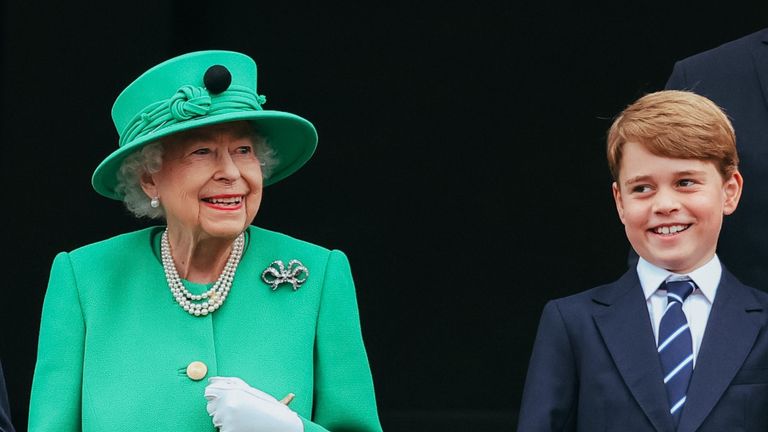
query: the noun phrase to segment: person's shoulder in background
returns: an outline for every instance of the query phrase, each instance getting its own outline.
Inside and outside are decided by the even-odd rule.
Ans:
[[[0,362],[0,432],[14,432],[14,429],[11,423],[10,415],[10,411],[6,388],[2,366]]]
[[[743,75],[744,70],[750,69],[754,66],[752,61],[744,61],[747,56],[757,56],[756,60],[768,61],[768,27],[734,40],[730,41],[711,49],[697,53],[675,62],[672,73],[666,85],[666,89],[682,89],[696,91],[699,84],[706,77],[707,81],[721,82],[726,83]]]

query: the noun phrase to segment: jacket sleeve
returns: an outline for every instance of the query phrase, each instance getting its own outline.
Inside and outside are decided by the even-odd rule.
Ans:
[[[325,276],[317,324],[315,352],[315,388],[312,421],[302,418],[306,432],[330,431],[339,432],[348,431],[371,432],[382,430],[379,422],[372,379],[362,336],[354,286],[348,261],[342,252],[334,250],[330,254]]]
[[[14,432],[14,429],[11,423],[10,415],[10,411],[4,377],[2,365],[0,365],[0,432]]]
[[[81,430],[81,413],[82,371],[84,347],[85,325],[78,290],[68,253],[59,253],[54,260],[43,305],[36,364],[31,393],[29,419],[29,432],[55,431],[60,432],[75,432]]]
[[[575,426],[578,389],[577,370],[570,340],[561,314],[556,302],[550,301],[545,307],[541,318],[532,353],[525,383],[519,417],[518,432],[575,431]]]

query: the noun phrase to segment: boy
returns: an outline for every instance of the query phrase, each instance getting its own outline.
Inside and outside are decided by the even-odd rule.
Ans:
[[[664,91],[646,95],[622,111],[610,128],[607,141],[608,162],[614,181],[612,188],[617,210],[631,245],[639,254],[638,264],[616,281],[569,297],[551,301],[544,307],[525,385],[518,426],[518,431],[705,431],[768,430],[768,327],[766,313],[768,294],[743,285],[721,265],[715,252],[723,217],[736,209],[742,189],[733,129],[725,114],[710,100],[689,92]]]

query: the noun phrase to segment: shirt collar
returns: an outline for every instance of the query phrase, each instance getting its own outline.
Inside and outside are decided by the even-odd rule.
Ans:
[[[715,295],[722,275],[722,266],[716,253],[712,259],[702,266],[687,274],[694,282],[702,293],[711,304],[714,300]],[[646,300],[650,298],[667,278],[672,275],[680,275],[654,265],[640,257],[636,268],[638,275]]]

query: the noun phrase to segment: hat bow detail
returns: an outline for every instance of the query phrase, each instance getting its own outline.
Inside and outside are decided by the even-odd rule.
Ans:
[[[211,105],[211,98],[208,92],[205,88],[185,85],[174,94],[169,101],[169,109],[173,118],[180,121],[207,114]]]

